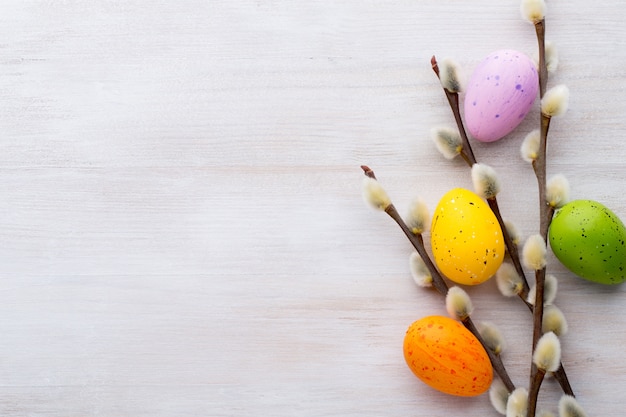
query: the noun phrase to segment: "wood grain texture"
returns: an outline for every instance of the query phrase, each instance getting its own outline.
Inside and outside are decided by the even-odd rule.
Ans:
[[[418,194],[433,208],[443,193],[454,186],[472,186],[462,161],[445,162],[428,139],[430,127],[453,122],[429,63],[431,55],[453,57],[469,70],[487,53],[506,46],[531,53],[536,48],[533,28],[519,18],[519,1],[269,1],[84,1],[4,0],[0,4],[0,410],[2,416],[406,416],[495,415],[486,396],[470,399],[449,397],[433,391],[414,378],[403,361],[401,346],[406,327],[418,317],[445,313],[441,299],[414,286],[408,272],[409,245],[388,218],[367,208],[360,198],[361,164],[371,165],[401,211]],[[558,46],[562,64],[548,84],[566,83],[571,89],[570,111],[551,126],[548,174],[563,173],[570,179],[573,198],[597,199],[626,219],[623,82],[626,76],[625,3],[621,1],[550,0],[547,37]],[[621,416],[626,383],[624,289],[596,286],[574,278],[550,257],[550,269],[560,281],[557,303],[569,318],[570,332],[563,340],[564,360],[574,389],[590,415]],[[477,157],[498,170],[505,188],[499,199],[504,216],[516,222],[524,237],[537,231],[536,186],[532,172],[519,156],[520,139],[537,124],[536,108],[514,133],[496,144],[475,146]],[[471,290],[478,319],[498,323],[509,343],[504,358],[516,385],[527,386],[532,319],[520,303],[501,298],[492,282]],[[541,407],[555,411],[560,390],[549,380],[540,395]]]

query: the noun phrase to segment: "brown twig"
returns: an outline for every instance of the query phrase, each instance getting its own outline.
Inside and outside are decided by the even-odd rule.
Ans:
[[[517,246],[513,241],[501,215],[496,197],[488,198],[487,201],[492,211],[496,217],[501,227],[507,250],[518,275],[522,278],[522,288],[518,296],[524,302],[528,308],[532,311],[532,304],[527,301],[527,297],[529,292],[529,286],[525,277],[525,273],[521,264]]]
[[[445,88],[443,89],[452,111],[462,140],[463,146],[461,153],[461,155],[466,162],[470,167],[477,162],[467,136],[461,116],[459,102],[459,95],[455,92],[451,92]],[[431,63],[432,69],[438,78],[440,78],[440,73],[436,57],[433,55],[431,59]]]
[[[540,234],[547,246],[548,231],[555,209],[547,202],[547,178],[546,174],[547,156],[547,138],[550,125],[551,117],[541,112],[540,121],[540,141],[538,154],[532,165],[538,182],[539,202]],[[533,330],[532,349],[534,350],[539,339],[542,335],[543,309],[546,268],[536,271],[536,296],[533,313]],[[545,20],[542,19],[534,24],[538,43],[539,61],[539,67],[538,74],[540,99],[545,95],[548,75],[545,53]],[[534,417],[540,385],[543,379],[542,371],[531,361],[528,417]],[[573,391],[561,362],[559,369],[553,374],[566,394],[574,396]]]
[[[536,400],[538,398],[538,394],[545,375],[545,370],[539,369],[535,367],[535,372],[533,373],[531,382],[528,396],[529,400],[527,415],[528,417],[535,416],[537,403]],[[535,401],[530,401],[531,397],[535,399]]]
[[[539,64],[539,86],[540,98],[544,95],[546,90],[548,75],[547,67],[545,57],[545,19],[544,19],[534,24],[535,29],[538,42]]]

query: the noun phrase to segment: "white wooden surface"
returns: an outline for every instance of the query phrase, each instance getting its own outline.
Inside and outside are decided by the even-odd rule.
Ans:
[[[453,122],[429,63],[431,55],[454,57],[469,70],[487,53],[506,46],[533,54],[535,43],[533,27],[520,19],[518,0],[328,1],[141,1],[3,0],[0,4],[0,416],[407,416],[496,415],[485,396],[469,399],[451,397],[432,391],[413,377],[403,361],[401,343],[410,322],[428,314],[445,314],[441,299],[412,285],[408,269],[409,246],[389,218],[366,207],[360,198],[361,163],[372,166],[401,210],[419,194],[433,207],[448,188],[471,185],[464,163],[443,161],[427,137],[431,126]],[[562,65],[549,84],[566,83],[571,89],[570,111],[551,125],[549,173],[565,173],[572,184],[572,197],[600,200],[626,220],[624,128],[626,56],[623,1],[550,0],[547,37],[558,45]],[[575,391],[591,416],[622,416],[626,383],[624,287],[606,288],[575,279],[550,257],[550,269],[561,281],[557,302],[570,320],[570,332],[564,339],[564,360]],[[513,135],[493,145],[474,147],[479,159],[496,167],[505,186],[499,201],[506,217],[517,223],[525,237],[537,230],[535,179],[517,152],[522,136],[536,126],[536,109]],[[502,299],[491,282],[469,290],[477,305],[476,318],[498,323],[510,343],[503,358],[518,386],[527,385],[531,317],[519,302]],[[555,411],[559,386],[549,380],[540,397],[541,406]]]

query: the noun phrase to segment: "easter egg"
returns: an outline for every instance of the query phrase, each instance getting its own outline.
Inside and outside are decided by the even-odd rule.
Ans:
[[[475,139],[484,142],[492,142],[500,139],[512,131],[520,124],[531,108],[536,98],[538,90],[538,75],[536,67],[532,60],[522,53],[514,50],[501,50],[488,55],[475,69],[467,86],[464,104],[464,112],[467,129]]]
[[[460,323],[447,317],[439,316],[429,316],[416,321],[408,329],[404,339],[403,348],[405,360],[410,369],[418,378],[431,387],[445,393],[460,396],[476,396],[482,394],[489,388],[493,378],[493,369],[487,353],[476,337]]]
[[[448,192],[442,197],[433,214],[431,228],[431,248],[436,265],[445,276],[457,283],[467,285],[474,285],[482,283],[494,275],[504,260],[505,251],[504,240],[501,228],[495,216],[487,203],[474,193],[465,189],[457,188]]]
[[[605,206],[597,202],[589,200],[576,200],[570,202],[557,211],[554,216],[549,231],[549,240],[552,251],[562,264],[575,274],[590,281],[605,284],[618,284],[626,281],[626,228],[618,216]]]

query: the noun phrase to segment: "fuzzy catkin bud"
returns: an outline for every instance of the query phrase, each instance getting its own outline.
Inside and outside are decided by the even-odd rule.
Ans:
[[[459,155],[463,148],[462,140],[458,130],[446,127],[431,128],[431,136],[437,148],[446,159],[452,159]]]
[[[574,397],[567,395],[563,395],[559,402],[559,417],[587,417],[586,413]]]
[[[552,177],[547,181],[546,188],[546,195],[547,203],[551,206],[555,208],[559,208],[566,204],[569,200],[569,194],[570,190],[569,183],[566,177],[561,174],[557,174]]]
[[[544,286],[544,305],[551,305],[554,301],[556,297],[558,290],[558,281],[555,275],[549,274],[545,277]]]
[[[555,300],[558,288],[558,281],[554,275],[549,274],[545,277],[544,286],[544,298],[543,305],[551,305]],[[534,306],[536,295],[536,284],[533,284],[530,289],[527,298],[527,302]]]
[[[543,313],[542,328],[543,333],[553,332],[557,336],[562,336],[567,333],[568,325],[564,315],[560,309],[554,305],[550,305],[545,308]]]
[[[374,179],[369,177],[365,177],[363,181],[362,191],[364,200],[373,207],[379,210],[385,210],[391,205],[391,201],[385,190],[378,181]]]
[[[472,166],[471,175],[474,187],[476,193],[483,198],[488,199],[496,197],[500,190],[500,183],[497,175],[494,169],[486,164],[477,163]]]
[[[530,236],[526,241],[523,250],[523,260],[525,265],[529,268],[536,270],[542,270],[546,265],[546,259],[547,249],[546,244],[540,234],[536,234]]]
[[[491,323],[485,322],[477,324],[479,332],[483,339],[486,345],[486,347],[493,351],[495,354],[499,354],[503,351],[504,340],[501,333],[497,327]]]
[[[439,67],[440,71],[439,75],[442,86],[447,90],[452,93],[457,93],[462,90],[462,86],[460,66],[454,61],[446,57],[442,62],[439,63]]]
[[[512,264],[508,263],[503,263],[497,271],[496,274],[496,283],[499,290],[505,297],[511,297],[520,294],[523,288],[523,281]]]
[[[533,363],[540,369],[546,372],[554,372],[559,368],[561,359],[561,348],[559,338],[552,332],[547,332],[538,341],[533,354]]]
[[[470,297],[464,290],[457,286],[453,286],[448,291],[446,298],[446,309],[451,317],[461,321],[472,315],[473,307]]]
[[[520,234],[518,229],[516,225],[512,222],[507,220],[504,221],[505,227],[506,229],[512,242],[515,246],[519,245],[520,238]]]
[[[407,225],[414,235],[421,234],[430,227],[430,218],[429,211],[427,206],[423,200],[418,198],[413,201],[410,206],[406,221]]]
[[[524,388],[520,387],[515,389],[509,396],[507,403],[506,412],[506,417],[527,417],[528,401],[528,391]]]
[[[556,46],[551,42],[547,41],[545,44],[545,56],[546,66],[549,73],[555,73],[558,67],[559,59],[558,52]]]
[[[559,60],[558,51],[554,43],[549,41],[545,41],[545,56],[544,56],[546,68],[549,74],[552,74],[556,72],[558,68]],[[536,51],[533,56],[533,60],[537,68],[539,67],[539,58],[538,51]]]
[[[531,163],[537,159],[539,153],[540,143],[540,129],[535,129],[526,135],[522,143],[520,150],[522,158],[527,162]]]
[[[546,91],[541,101],[541,111],[543,115],[550,117],[559,116],[563,114],[567,111],[569,98],[569,90],[567,86],[560,84]]]
[[[522,0],[521,5],[521,9],[522,17],[529,22],[534,24],[539,22],[544,19],[546,11],[546,5],[544,0]]]
[[[411,274],[413,279],[418,286],[423,287],[431,287],[433,279],[431,274],[423,260],[417,252],[412,252],[409,258],[410,268]]]
[[[492,405],[497,412],[503,415],[506,415],[507,409],[507,402],[509,397],[509,393],[506,387],[502,381],[498,379],[494,379],[491,386],[489,390],[489,398]]]

